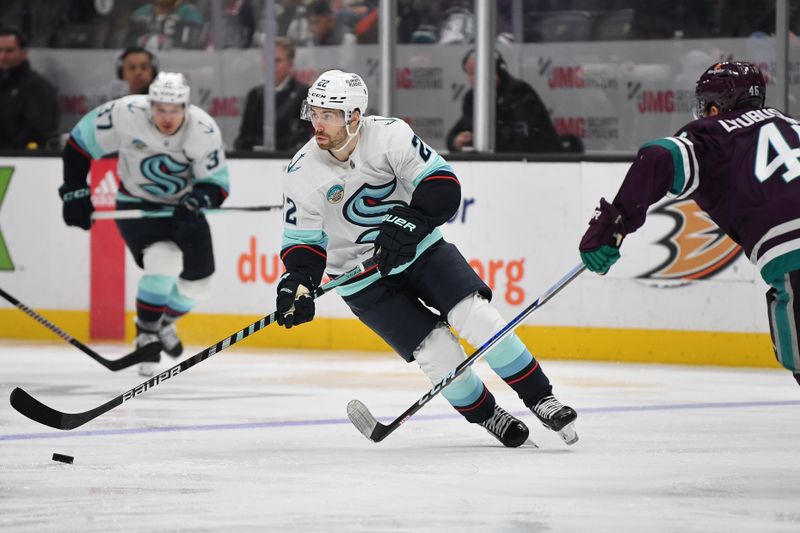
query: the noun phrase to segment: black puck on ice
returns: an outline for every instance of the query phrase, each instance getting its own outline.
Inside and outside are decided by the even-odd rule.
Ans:
[[[61,462],[69,464],[72,464],[74,460],[74,457],[67,455],[57,453],[53,453],[52,460]]]

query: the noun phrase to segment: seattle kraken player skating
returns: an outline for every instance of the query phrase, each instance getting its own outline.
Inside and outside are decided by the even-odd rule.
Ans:
[[[740,245],[771,287],[766,295],[770,329],[776,357],[782,366],[793,372],[795,378],[800,384],[800,351],[798,331],[800,303],[796,293],[800,287],[800,179],[800,122],[765,106],[765,81],[757,66],[742,62],[724,62],[713,65],[704,72],[696,84],[697,117],[674,136],[655,140],[642,145],[612,204],[602,199],[579,245],[581,256],[588,269],[605,274],[620,256],[619,247],[623,238],[643,225],[648,207],[665,196],[693,199],[728,236]]]
[[[116,200],[117,209],[143,209],[175,206],[173,217],[117,220],[120,233],[139,267],[145,269],[137,291],[136,347],[160,341],[164,351],[174,357],[179,356],[183,348],[175,329],[175,320],[190,311],[196,302],[208,296],[215,265],[209,226],[200,208],[220,206],[228,194],[229,180],[221,136],[217,124],[207,113],[190,103],[190,87],[182,74],[161,72],[150,86],[148,95],[127,96],[104,104],[85,115],[73,129],[63,153],[64,183],[59,190],[63,203],[63,216],[66,224],[90,229],[93,209],[86,180],[91,160],[117,151],[119,155],[118,172],[122,182]],[[148,377],[154,373],[156,363],[141,363],[139,373]]]
[[[449,164],[399,119],[363,115],[368,103],[368,90],[359,75],[334,70],[323,73],[310,88],[300,116],[313,124],[315,136],[293,157],[285,176],[284,236],[281,255],[287,271],[278,283],[277,321],[288,328],[314,319],[315,307],[309,292],[318,286],[325,269],[333,276],[347,271],[375,254],[379,267],[344,285],[339,292],[356,316],[380,336],[408,362],[415,360],[432,382],[438,382],[466,358],[448,324],[474,346],[480,346],[506,324],[489,302],[491,290],[481,281],[455,246],[444,241],[438,227],[454,215],[460,203],[460,184]],[[558,432],[569,445],[577,441],[573,423],[577,416],[574,410],[561,404],[552,394],[551,384],[540,366],[516,335],[510,335],[486,356],[489,363],[546,426]],[[441,393],[470,422],[480,424],[506,446],[515,447],[525,443],[529,432],[525,425],[500,407],[471,367]]]

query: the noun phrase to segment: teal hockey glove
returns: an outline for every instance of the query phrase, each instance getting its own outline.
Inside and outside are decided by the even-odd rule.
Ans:
[[[624,221],[624,216],[614,205],[601,198],[599,207],[595,211],[589,223],[589,227],[584,234],[579,245],[580,256],[583,262],[589,270],[601,274],[607,273],[610,268],[620,257],[619,248],[625,236]]]

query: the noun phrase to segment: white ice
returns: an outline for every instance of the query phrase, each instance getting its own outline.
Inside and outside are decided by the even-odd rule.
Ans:
[[[69,345],[0,342],[0,531],[294,531],[645,532],[800,532],[800,389],[787,371],[768,370],[542,361],[560,399],[578,409],[579,443],[569,448],[555,434],[544,429],[482,361],[476,368],[505,408],[523,418],[540,448],[505,449],[481,428],[467,423],[439,396],[380,444],[369,442],[346,420],[345,405],[357,397],[385,422],[401,414],[430,387],[416,368],[389,354],[253,351],[232,347],[73,431],[58,431],[32,422],[12,409],[7,396],[18,385],[43,402],[61,411],[85,411],[145,381],[132,369],[112,373]],[[110,359],[126,352],[125,345],[91,345]],[[75,456],[73,465],[51,461],[53,452]]]

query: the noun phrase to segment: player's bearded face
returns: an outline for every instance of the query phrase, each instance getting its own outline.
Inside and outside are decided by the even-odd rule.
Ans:
[[[346,130],[344,126],[344,113],[340,110],[333,110],[316,107],[312,109],[310,118],[314,129],[315,139],[319,148],[326,150],[334,149],[339,147],[346,142],[348,138]]]
[[[165,135],[173,135],[181,126],[185,118],[186,109],[183,104],[175,104],[155,102],[152,105],[152,115],[154,124],[161,133]]]

